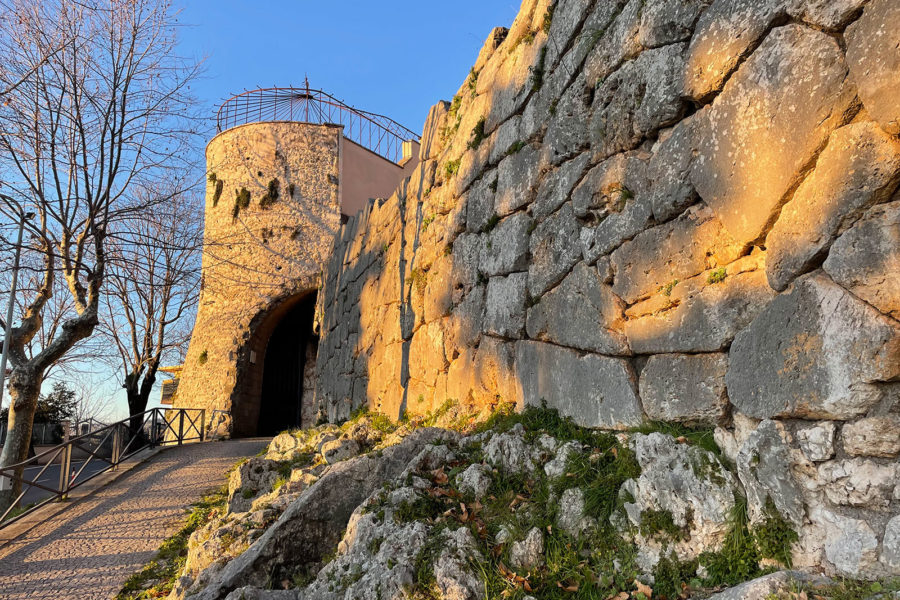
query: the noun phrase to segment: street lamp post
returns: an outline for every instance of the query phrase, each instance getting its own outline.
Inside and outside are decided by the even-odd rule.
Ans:
[[[10,343],[14,304],[15,295],[17,287],[17,280],[20,261],[21,249],[25,221],[34,217],[33,213],[23,214],[20,220],[17,238],[11,285],[5,324],[5,331],[2,352],[2,356],[0,356],[0,409],[2,409],[3,398],[5,387],[6,366],[7,362]]]

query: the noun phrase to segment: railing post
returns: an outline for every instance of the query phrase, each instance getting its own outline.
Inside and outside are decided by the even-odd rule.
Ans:
[[[178,440],[178,444],[179,446],[183,444],[184,433],[183,429],[184,423],[184,414],[185,410],[180,408],[179,413],[179,417]]]
[[[158,436],[157,425],[157,418],[158,410],[153,408],[151,420],[150,439],[151,446],[155,446],[158,445],[158,441],[157,436]]]
[[[72,449],[72,445],[71,443],[64,446],[63,458],[60,465],[60,500],[66,500],[72,482],[70,477]]]
[[[200,426],[199,437],[201,442],[205,442],[205,409],[201,409]]]
[[[113,444],[111,461],[112,469],[116,470],[119,461],[119,457],[121,449],[121,430],[119,426],[115,426],[115,428],[113,431]]]

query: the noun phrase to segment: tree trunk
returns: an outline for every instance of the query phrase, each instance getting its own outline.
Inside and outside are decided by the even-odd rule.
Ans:
[[[40,392],[41,373],[16,367],[12,372],[9,381],[9,389],[11,400],[6,442],[0,455],[0,464],[8,465],[24,461],[28,456],[32,435],[33,422]],[[22,475],[25,467],[20,467],[15,470],[16,479],[10,485],[7,480],[2,487],[7,488],[0,491],[0,514],[5,511],[22,491]]]
[[[125,388],[126,392],[130,418],[129,427],[130,433],[132,437],[142,435],[142,426],[144,419],[143,412],[146,411],[150,394],[156,378],[148,373],[144,377],[139,386],[137,376],[129,376],[126,380]]]

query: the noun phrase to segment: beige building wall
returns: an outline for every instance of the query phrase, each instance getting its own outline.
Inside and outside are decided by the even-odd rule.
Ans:
[[[342,164],[343,184],[341,190],[342,213],[348,216],[355,216],[371,198],[388,198],[402,179],[411,175],[418,162],[418,142],[411,142],[413,154],[400,164],[395,163],[364,147],[350,140],[344,139]]]

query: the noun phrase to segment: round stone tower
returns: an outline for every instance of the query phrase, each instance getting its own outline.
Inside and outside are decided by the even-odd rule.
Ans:
[[[310,425],[309,407],[313,406],[315,360],[318,340],[313,328],[315,300],[323,263],[327,260],[344,214],[355,213],[369,197],[387,196],[417,161],[403,158],[404,141],[412,153],[413,143],[382,127],[381,140],[389,133],[397,147],[366,147],[364,125],[378,127],[377,122],[359,118],[367,114],[346,106],[320,91],[281,89],[258,90],[237,96],[225,103],[219,113],[219,131],[206,148],[207,178],[201,294],[194,329],[174,400],[176,406],[206,408],[206,426],[215,432],[239,435],[271,434],[292,427]]]

